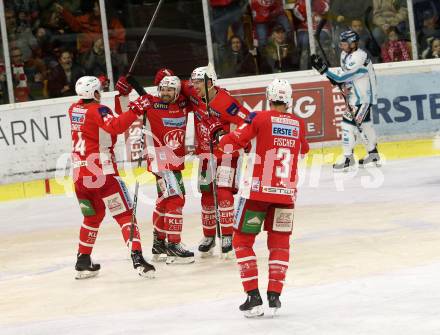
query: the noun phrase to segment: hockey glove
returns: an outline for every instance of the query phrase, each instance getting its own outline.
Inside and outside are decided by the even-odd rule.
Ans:
[[[149,100],[147,96],[140,96],[139,98],[134,101],[130,102],[128,108],[129,106],[129,110],[133,111],[136,114],[140,116],[144,114],[151,105]]]
[[[328,66],[320,56],[315,54],[312,54],[311,57],[311,64],[313,68],[317,70],[320,74],[324,74],[328,69]]]
[[[116,88],[120,95],[125,96],[129,95],[133,88],[131,84],[129,84],[126,77],[125,76],[121,76],[118,80],[116,84]]]
[[[171,70],[167,68],[163,68],[159,70],[158,70],[155,76],[154,81],[154,85],[156,85],[157,86],[165,76],[174,76],[174,72]]]

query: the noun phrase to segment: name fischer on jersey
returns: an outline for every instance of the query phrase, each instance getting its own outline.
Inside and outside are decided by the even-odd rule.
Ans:
[[[295,147],[295,145],[296,141],[292,139],[282,138],[274,138],[274,146],[281,147]]]

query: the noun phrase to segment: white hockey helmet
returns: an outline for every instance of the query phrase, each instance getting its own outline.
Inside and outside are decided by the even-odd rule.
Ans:
[[[77,80],[75,87],[75,92],[76,90],[77,95],[85,99],[94,99],[95,97],[95,93],[96,91],[100,92],[101,90],[101,84],[100,80],[96,77],[92,76],[83,76]]]
[[[266,96],[267,100],[275,102],[278,101],[285,103],[289,108],[292,103],[292,90],[291,86],[287,80],[283,79],[274,79],[269,85],[266,89]]]
[[[206,75],[207,73],[207,77],[212,80],[213,87],[217,82],[217,76],[213,67],[208,65],[209,66],[199,67],[195,69],[194,69],[191,75],[191,80],[204,80],[205,73]]]
[[[180,79],[176,76],[165,76],[160,82],[158,86],[158,93],[160,96],[160,91],[161,87],[166,87],[173,88],[175,89],[175,93],[174,100],[176,100],[180,93],[181,89],[181,83]]]

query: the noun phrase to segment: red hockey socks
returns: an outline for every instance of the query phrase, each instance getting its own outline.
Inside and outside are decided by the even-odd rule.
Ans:
[[[222,233],[222,235],[232,235],[233,231],[234,215],[234,201],[232,189],[228,188],[218,188],[217,192],[218,196],[218,202],[220,218],[220,222]]]
[[[164,240],[166,237],[166,233],[164,225],[164,222],[165,208],[161,206],[156,205],[156,207],[154,211],[153,212],[153,226],[159,240]]]
[[[128,246],[130,236],[131,226],[131,216],[124,216],[116,218],[115,218],[119,225],[121,229],[122,234],[125,244]],[[135,220],[133,239],[132,250],[137,250],[142,251],[141,244],[139,230],[137,224]]]
[[[289,250],[290,246],[289,244],[290,234],[272,232],[268,232],[268,237],[267,244],[269,251],[269,280],[268,287],[267,291],[271,291],[281,293],[284,283],[285,278],[289,263]]]
[[[239,267],[242,284],[245,292],[247,292],[258,288],[258,276],[257,259],[252,247],[254,243],[256,235],[252,234],[244,234],[236,231],[233,236],[233,247],[235,251],[237,263]]]
[[[180,243],[181,239],[182,226],[183,222],[183,214],[182,216],[183,206],[185,201],[184,197],[176,196],[166,199],[166,210],[164,218],[164,226],[167,236],[168,242],[176,243]]]
[[[93,249],[94,244],[96,240],[99,228],[101,221],[93,221],[84,217],[83,225],[82,223],[80,230],[79,239],[78,253],[85,254],[91,254]]]
[[[205,237],[215,236],[216,229],[215,214],[214,199],[212,194],[203,192],[201,197],[202,217],[202,221],[203,233]]]

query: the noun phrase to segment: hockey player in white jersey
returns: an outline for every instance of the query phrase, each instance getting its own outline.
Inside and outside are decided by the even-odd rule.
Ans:
[[[365,51],[358,48],[359,40],[359,35],[351,29],[340,33],[341,63],[341,68],[334,72],[330,71],[325,61],[319,55],[311,55],[312,66],[321,74],[325,74],[332,83],[341,87],[343,83],[347,92],[347,109],[343,115],[342,130],[344,158],[342,162],[333,165],[334,171],[346,171],[353,167],[355,163],[353,153],[356,141],[356,129],[365,143],[368,155],[359,161],[359,167],[365,167],[371,165],[380,166],[380,157],[377,148],[377,139],[375,131],[372,124],[371,113],[372,105],[377,104],[377,88],[376,77],[372,63],[369,57]]]

